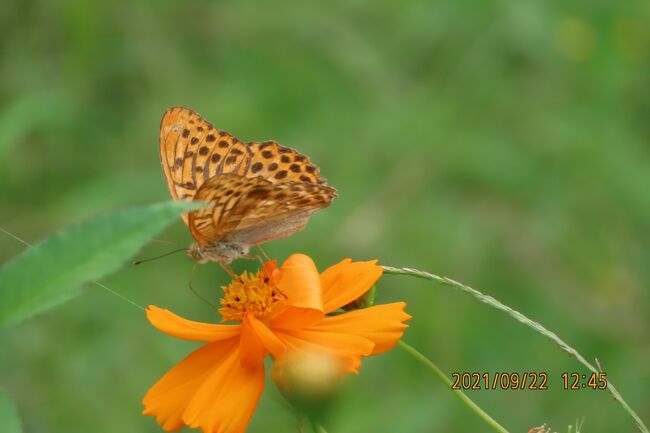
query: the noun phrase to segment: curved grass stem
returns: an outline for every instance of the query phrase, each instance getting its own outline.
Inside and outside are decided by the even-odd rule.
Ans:
[[[427,367],[433,371],[436,376],[456,394],[456,396],[487,424],[491,426],[496,431],[502,433],[507,433],[509,432],[471,400],[466,394],[461,391],[456,389],[452,389],[452,382],[442,370],[438,367],[428,358],[411,346],[401,340],[397,343],[401,348]]]
[[[468,294],[478,300],[506,313],[515,319],[556,343],[561,349],[573,357],[590,371],[598,374],[600,371],[590,363],[575,349],[570,346],[554,333],[550,331],[537,322],[530,319],[521,313],[503,304],[491,296],[486,295],[475,289],[447,277],[442,277],[431,273],[409,268],[399,268],[387,266],[383,266],[385,274],[405,275],[435,281],[441,284],[452,287]],[[607,390],[623,408],[634,420],[639,430],[643,433],[650,433],[647,426],[643,422],[637,414],[627,403],[608,378]]]

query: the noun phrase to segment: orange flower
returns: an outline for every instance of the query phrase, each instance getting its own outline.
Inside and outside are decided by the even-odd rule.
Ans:
[[[225,288],[220,310],[224,321],[237,321],[241,324],[209,324],[184,319],[165,309],[150,305],[146,311],[148,320],[161,331],[176,338],[207,342],[204,346],[192,353],[168,372],[151,388],[143,399],[144,415],[153,415],[165,431],[175,431],[186,425],[193,428],[201,428],[204,433],[240,433],[245,431],[264,387],[263,357],[270,353],[275,359],[294,351],[322,351],[339,358],[350,372],[357,372],[362,357],[384,352],[394,346],[402,335],[410,316],[404,312],[405,303],[401,302],[375,306],[332,316],[326,315],[355,300],[371,288],[382,274],[382,268],[376,265],[376,261],[356,262],[346,259],[319,274],[312,259],[300,253],[290,256],[278,270],[275,261],[267,262],[259,273],[252,275],[245,273]]]

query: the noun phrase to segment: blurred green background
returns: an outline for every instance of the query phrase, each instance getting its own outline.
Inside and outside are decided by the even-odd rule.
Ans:
[[[169,197],[158,160],[159,117],[172,105],[188,106],[245,141],[272,139],[310,155],[340,195],[330,208],[315,215],[305,231],[268,245],[267,252],[281,260],[293,252],[310,253],[322,269],[348,255],[356,259],[380,258],[383,264],[415,267],[445,275],[479,288],[546,325],[592,360],[597,357],[608,376],[647,423],[650,419],[650,54],[650,4],[640,0],[622,2],[448,1],[217,2],[36,0],[0,2],[0,223],[32,243],[71,223],[120,207],[165,200]],[[87,286],[84,295],[62,307],[0,333],[0,382],[17,402],[27,432],[160,432],[152,418],[140,416],[142,397],[150,385],[197,345],[168,338],[150,327],[140,310],[95,286]],[[593,390],[564,391],[560,376],[563,371],[585,373],[570,356],[509,317],[448,288],[405,277],[386,276],[380,283],[380,302],[405,299],[414,318],[404,338],[448,371],[548,371],[548,391],[472,391],[469,396],[514,433],[546,422],[558,431],[584,417],[584,432],[634,431],[633,423],[608,394]],[[453,394],[405,353],[396,350],[365,361],[360,375],[350,379],[326,427],[330,433],[375,432],[490,432]],[[217,317],[187,289],[192,263],[179,254],[141,267],[126,267],[103,282],[139,304],[157,304],[199,321]],[[292,432],[295,421],[270,383],[250,426],[249,432]],[[200,266],[193,284],[215,300],[227,276],[215,265]],[[160,238],[187,246],[190,235],[180,220]],[[5,235],[0,236],[0,263],[20,252],[24,247]],[[153,242],[140,255],[146,257],[170,250],[171,246]],[[234,268],[255,267],[253,262],[240,261]]]

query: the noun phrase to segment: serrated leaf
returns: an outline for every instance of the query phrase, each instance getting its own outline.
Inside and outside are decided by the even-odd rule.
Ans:
[[[21,422],[14,404],[8,394],[2,389],[0,389],[0,424],[3,433],[22,433]]]
[[[170,223],[177,220],[182,212],[198,208],[205,205],[200,203],[176,202],[166,202],[148,206],[123,210],[88,220],[78,225],[64,229],[19,255],[4,265],[0,270],[0,326],[18,322],[32,315],[56,306],[78,294],[80,285],[86,282],[98,279],[114,271],[130,258],[149,240]]]

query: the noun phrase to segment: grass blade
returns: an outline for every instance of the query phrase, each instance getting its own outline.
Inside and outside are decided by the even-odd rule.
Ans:
[[[435,281],[441,284],[449,286],[467,293],[479,301],[499,310],[503,311],[515,319],[556,343],[561,349],[573,357],[581,364],[594,373],[598,373],[600,371],[590,363],[575,349],[562,340],[558,335],[547,329],[539,323],[530,319],[521,313],[504,304],[492,297],[484,294],[477,290],[447,277],[443,277],[430,273],[410,268],[399,268],[387,266],[383,266],[385,274],[405,275]],[[622,407],[634,420],[639,430],[644,433],[650,433],[647,427],[638,415],[627,403],[608,378],[607,382],[607,390]]]

